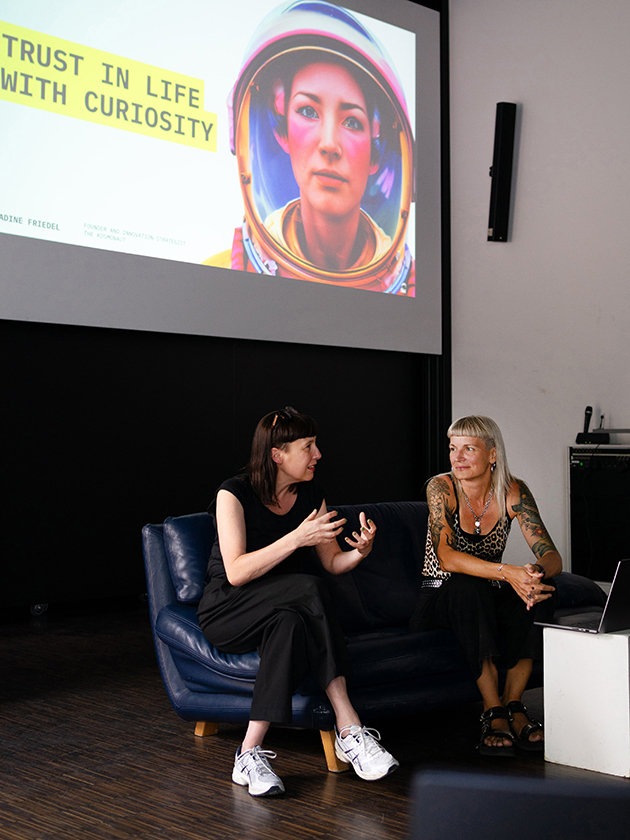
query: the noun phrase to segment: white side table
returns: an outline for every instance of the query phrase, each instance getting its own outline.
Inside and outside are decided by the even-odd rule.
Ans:
[[[551,628],[544,628],[544,677],[545,757],[547,761],[624,777],[630,777],[630,631],[610,634],[594,634]]]

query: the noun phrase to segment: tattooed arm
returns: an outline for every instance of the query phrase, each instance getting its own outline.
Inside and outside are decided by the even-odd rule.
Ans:
[[[535,501],[528,487],[523,481],[516,479],[509,492],[507,502],[508,507],[517,518],[523,534],[536,559],[533,565],[536,570],[542,572],[544,576],[552,577],[562,572],[562,560],[546,529],[542,520]]]
[[[452,529],[454,510],[452,502],[452,484],[445,476],[439,475],[430,480],[427,486],[427,499],[429,507],[429,526],[431,533],[431,538],[436,554],[439,558],[440,545],[453,546]]]

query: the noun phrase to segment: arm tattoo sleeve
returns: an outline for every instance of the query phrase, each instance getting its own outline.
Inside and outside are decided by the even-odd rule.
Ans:
[[[430,482],[427,488],[427,497],[430,513],[430,521],[431,539],[436,553],[441,538],[442,532],[447,524],[452,529],[453,521],[453,512],[449,504],[450,486],[447,480],[442,477],[437,477]],[[447,537],[447,544],[452,545],[451,540],[452,538],[450,534]]]
[[[534,499],[528,487],[523,481],[517,480],[519,491],[519,502],[512,507],[524,531],[532,537],[538,537],[537,541],[531,544],[531,548],[536,557],[541,558],[548,552],[556,550],[555,546],[544,526]]]

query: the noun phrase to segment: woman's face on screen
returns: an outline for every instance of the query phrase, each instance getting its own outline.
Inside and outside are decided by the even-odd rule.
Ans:
[[[354,77],[342,66],[331,63],[319,62],[302,67],[294,76],[289,100],[286,104],[287,128],[287,150],[290,155],[293,171],[300,190],[301,203],[310,205],[310,209],[331,216],[342,217],[359,208],[371,169],[371,127],[364,94]]]

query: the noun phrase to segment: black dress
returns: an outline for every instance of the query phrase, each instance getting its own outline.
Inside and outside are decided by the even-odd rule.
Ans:
[[[242,654],[257,648],[261,661],[254,688],[250,719],[286,724],[292,722],[291,699],[296,688],[310,670],[323,691],[334,677],[350,674],[350,665],[344,638],[336,618],[326,585],[319,577],[303,574],[303,561],[311,548],[299,549],[265,574],[241,586],[233,586],[227,580],[217,537],[211,553],[208,569],[208,579],[198,610],[201,629],[210,642],[226,653]],[[296,490],[297,497],[292,509],[283,515],[275,514],[262,504],[245,474],[228,480],[219,487],[232,493],[243,506],[246,529],[246,549],[248,553],[267,546],[295,529],[312,511],[321,507],[325,494],[314,481],[298,483]]]

